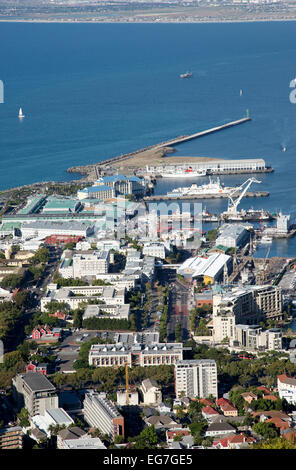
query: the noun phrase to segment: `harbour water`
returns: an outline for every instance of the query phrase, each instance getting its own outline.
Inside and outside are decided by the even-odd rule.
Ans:
[[[241,207],[265,208],[274,212],[280,209],[294,217],[296,212],[295,194],[296,105],[289,102],[289,83],[295,76],[295,24],[291,22],[231,24],[42,24],[2,23],[0,30],[1,79],[4,83],[5,101],[0,107],[0,190],[37,181],[58,180],[63,181],[73,179],[73,174],[66,174],[67,167],[92,163],[181,135],[194,133],[242,117],[249,108],[252,122],[179,145],[175,155],[232,158],[264,158],[275,170],[273,174],[258,175],[262,183],[251,188],[270,192],[269,198],[243,200]],[[273,241],[270,256],[293,256],[296,252],[296,238],[291,240]],[[185,183],[173,180],[162,181],[155,189],[162,194],[178,186],[191,185],[196,179]],[[204,201],[210,213],[226,209],[227,200]],[[228,186],[244,182],[248,175],[223,176],[222,181]],[[193,78],[186,80],[180,79],[179,74],[188,70],[193,71]],[[26,117],[20,121],[17,116],[20,105]],[[287,151],[282,153],[282,146],[287,146]]]

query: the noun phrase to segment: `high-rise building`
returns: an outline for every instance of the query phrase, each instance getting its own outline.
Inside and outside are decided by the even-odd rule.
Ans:
[[[217,368],[215,360],[206,359],[201,360],[182,360],[175,363],[175,387],[176,397],[178,398],[183,395],[190,398],[198,397],[201,398],[206,398],[211,395],[217,398],[218,396],[217,373]]]
[[[28,373],[18,374],[13,380],[13,394],[19,408],[25,407],[27,410],[30,416],[40,415],[44,415],[46,410],[60,407],[59,406],[59,401],[55,386],[42,374],[38,372],[26,372]]]
[[[84,417],[87,423],[91,426],[99,429],[103,434],[107,434],[114,439],[116,435],[124,436],[124,419],[115,406],[106,397],[106,393],[88,392],[85,397],[84,404]]]

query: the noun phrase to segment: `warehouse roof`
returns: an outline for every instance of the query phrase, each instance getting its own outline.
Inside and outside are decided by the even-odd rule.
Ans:
[[[215,253],[207,257],[193,257],[186,260],[178,269],[178,274],[185,275],[191,275],[192,277],[201,276],[206,276],[214,278],[220,271],[230,258],[230,256],[223,254],[219,253]]]

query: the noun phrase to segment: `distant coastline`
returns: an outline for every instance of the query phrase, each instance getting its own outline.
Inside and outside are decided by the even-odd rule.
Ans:
[[[296,22],[296,14],[294,18],[271,18],[261,19],[263,18],[255,19],[231,19],[219,20],[215,19],[211,20],[206,20],[198,19],[195,21],[178,20],[174,21],[163,21],[159,20],[155,21],[112,21],[108,20],[104,21],[100,20],[89,20],[89,21],[80,19],[74,20],[67,19],[63,20],[59,20],[55,19],[51,20],[41,19],[0,19],[0,23],[36,23],[40,24],[44,23],[46,24],[50,23],[55,24],[119,24],[185,24],[217,24],[221,23],[225,24],[238,23],[253,23],[284,22]]]

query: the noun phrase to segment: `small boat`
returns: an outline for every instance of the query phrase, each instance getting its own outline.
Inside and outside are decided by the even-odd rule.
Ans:
[[[22,111],[22,107],[21,109],[20,107],[18,117],[21,119],[25,117],[25,116]]]
[[[186,73],[180,75],[180,78],[183,78],[181,79],[186,78],[190,78],[194,75],[190,72],[186,72]]]
[[[242,96],[243,92],[242,88],[241,90],[240,88],[240,96]]]
[[[264,236],[261,239],[260,244],[271,244],[272,242],[272,237]]]
[[[286,146],[282,147],[282,151],[285,152],[286,152],[286,147],[284,147]]]

